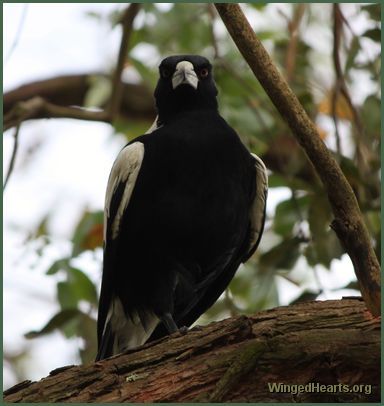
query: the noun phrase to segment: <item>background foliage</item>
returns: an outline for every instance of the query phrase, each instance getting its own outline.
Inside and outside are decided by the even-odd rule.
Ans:
[[[329,225],[332,219],[329,204],[314,171],[228,36],[211,4],[174,4],[164,8],[152,3],[142,4],[131,40],[126,70],[131,72],[152,91],[157,79],[157,63],[165,54],[194,53],[206,55],[214,64],[221,113],[236,130],[251,151],[261,156],[270,171],[269,182],[271,191],[284,190],[278,202],[269,208],[264,237],[258,251],[237,273],[229,288],[220,299],[197,323],[202,323],[240,313],[251,313],[282,304],[279,286],[298,287],[290,302],[320,297],[325,291],[317,275],[319,269],[330,269],[342,258],[344,251]],[[249,4],[243,6],[257,34],[270,51],[275,62],[284,74],[306,110],[317,124],[322,138],[333,151],[355,192],[379,256],[380,252],[380,130],[381,122],[380,103],[380,52],[367,53],[367,44],[377,50],[381,44],[380,4],[355,5],[351,18],[363,15],[366,21],[364,31],[357,33],[347,19],[335,23],[333,5],[292,4],[280,9],[272,4]],[[81,213],[71,239],[71,253],[47,265],[47,278],[56,278],[57,299],[60,310],[44,325],[36,325],[36,330],[25,333],[28,338],[34,339],[58,329],[68,338],[81,337],[82,344],[79,354],[82,362],[92,362],[96,351],[95,321],[99,288],[78,259],[88,254],[101,264],[103,207],[94,210],[86,209]],[[111,94],[111,82],[103,75],[94,77],[86,98],[86,106],[102,106]],[[49,207],[36,230],[29,238],[28,245],[35,244],[37,255],[43,256],[51,243],[48,220],[53,207]],[[114,134],[123,134],[129,140],[144,132],[152,122],[120,118],[114,124]],[[323,39],[312,37],[319,25],[324,25],[331,47],[321,52],[313,43]],[[353,104],[338,89],[338,74],[335,70],[335,58],[341,58],[342,73]],[[266,27],[257,23],[272,12],[283,23]],[[121,6],[108,16],[111,30],[115,30],[120,17]],[[335,46],[335,24],[341,29],[340,44]],[[335,286],[336,293],[342,288],[357,289],[356,283],[352,282],[346,286]],[[159,59],[148,58],[144,52],[137,52],[143,46]],[[87,18],[99,20],[106,17],[91,11]],[[360,91],[360,81],[370,83],[369,91]],[[17,360],[10,359],[17,368]],[[115,62],[111,60],[110,72]]]

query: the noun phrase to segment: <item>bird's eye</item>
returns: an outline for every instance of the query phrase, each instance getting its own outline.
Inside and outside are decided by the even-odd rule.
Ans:
[[[160,72],[162,77],[165,78],[169,78],[171,75],[171,70],[167,68],[162,67]]]
[[[209,74],[209,70],[206,68],[202,68],[199,72],[199,76],[202,78],[206,78]]]

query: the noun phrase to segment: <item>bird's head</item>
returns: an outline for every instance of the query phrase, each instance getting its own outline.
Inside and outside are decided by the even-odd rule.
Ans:
[[[208,60],[204,57],[196,55],[178,55],[165,58],[161,63],[159,67],[159,79],[154,93],[160,121],[165,122],[182,112],[200,109],[217,109],[217,90],[212,73],[212,66]]]

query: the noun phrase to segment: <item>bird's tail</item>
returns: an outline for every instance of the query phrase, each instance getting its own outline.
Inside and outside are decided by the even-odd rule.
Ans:
[[[115,340],[114,335],[111,329],[111,324],[112,323],[108,322],[104,331],[101,342],[100,346],[99,346],[97,355],[95,360],[96,362],[109,357],[113,355],[114,342]]]
[[[99,347],[96,359],[98,361],[137,347],[144,344],[148,339],[160,321],[158,317],[153,312],[147,311],[132,311],[128,316],[124,311],[122,304],[119,298],[115,297],[112,301]]]

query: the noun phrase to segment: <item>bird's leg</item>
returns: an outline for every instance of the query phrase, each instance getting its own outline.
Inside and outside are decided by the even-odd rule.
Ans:
[[[174,320],[173,319],[172,315],[169,313],[165,313],[161,318],[161,320],[165,326],[168,332],[168,334],[172,334],[176,332],[180,332],[182,334],[186,334],[188,330],[188,327],[184,326],[183,326],[179,329]]]
[[[178,331],[178,328],[171,314],[169,313],[164,313],[161,318],[161,320],[166,328],[168,332],[169,335]]]

